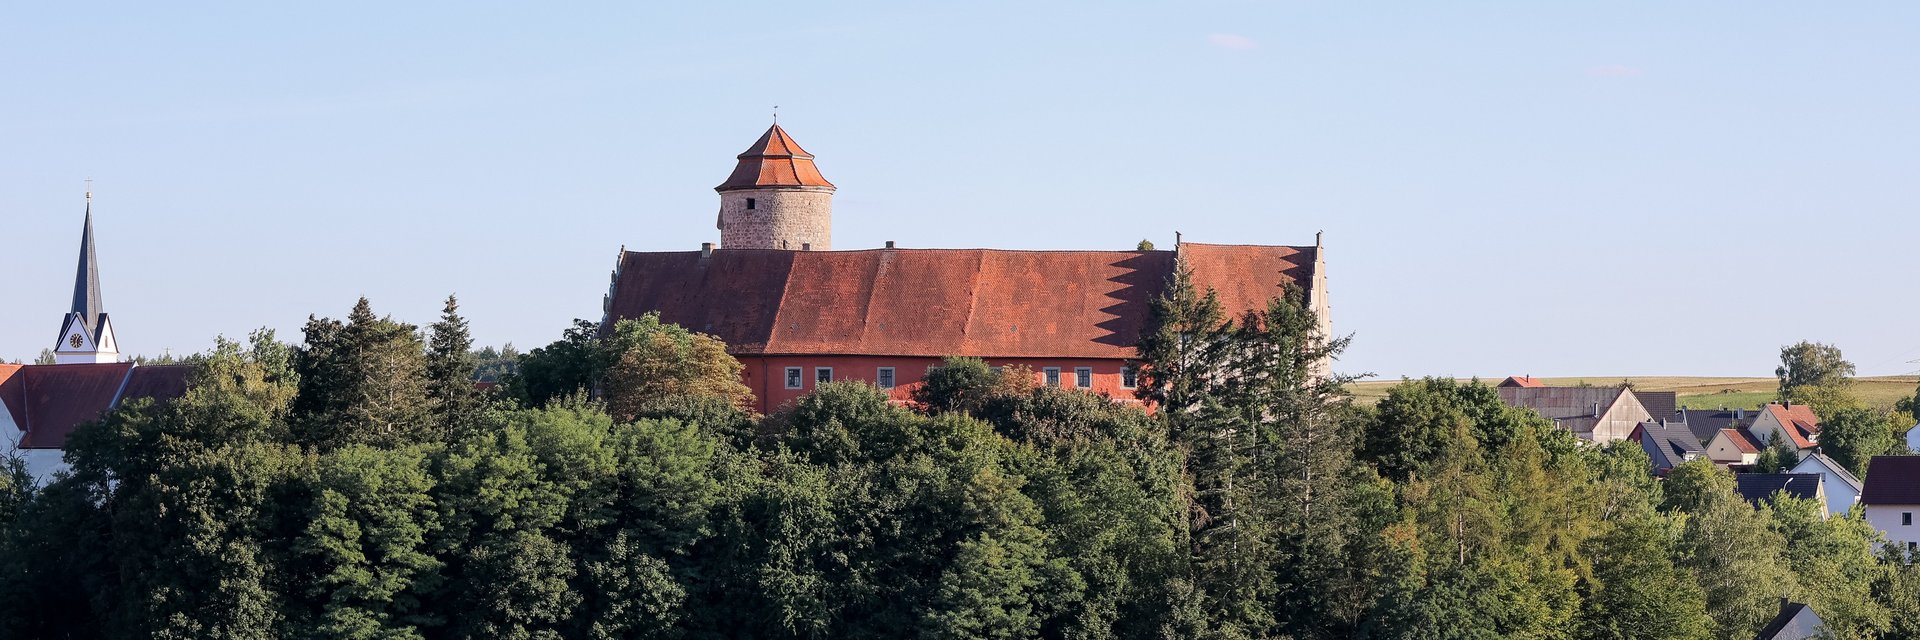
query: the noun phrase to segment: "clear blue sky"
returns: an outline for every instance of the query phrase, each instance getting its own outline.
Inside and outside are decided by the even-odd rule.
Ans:
[[[1142,239],[1304,245],[1326,231],[1336,327],[1357,337],[1342,368],[1386,375],[1771,374],[1779,345],[1806,338],[1835,343],[1869,375],[1920,370],[1920,251],[1920,6],[1912,3],[1352,3],[666,3],[550,4],[329,2],[232,5],[9,3],[0,19],[0,357],[30,359],[52,341],[69,300],[85,178],[93,178],[104,293],[124,352],[194,352],[263,324],[294,341],[308,313],[341,317],[361,294],[403,321],[432,322],[446,293],[458,293],[480,342],[531,348],[555,339],[573,317],[596,318],[617,249],[686,250],[715,239],[716,186],[766,124],[771,105],[836,185],[835,246],[1118,249]]]

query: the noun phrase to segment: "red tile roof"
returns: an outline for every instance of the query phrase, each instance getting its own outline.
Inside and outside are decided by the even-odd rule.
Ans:
[[[184,393],[188,365],[167,365],[137,367],[130,363],[36,365],[0,367],[0,402],[4,402],[15,424],[24,431],[19,444],[21,448],[62,448],[68,434],[80,425],[96,419],[123,398],[144,397],[171,399]]]
[[[705,258],[700,252],[626,252],[608,309],[609,321],[660,311],[662,320],[720,337],[735,354],[855,354],[908,356],[1053,357],[1132,358],[1152,300],[1161,293],[1174,268],[1173,251],[1015,251],[972,249],[892,249],[823,252],[722,249]],[[1183,244],[1181,250],[1200,286],[1213,286],[1228,314],[1261,307],[1287,284],[1311,287],[1314,247]]]
[[[812,156],[801,147],[776,123],[746,151],[737,156],[738,162],[734,171],[722,185],[716,187],[716,191],[770,187],[835,187],[819,173]]]
[[[1743,453],[1758,453],[1761,449],[1754,438],[1744,429],[1729,429],[1721,429],[1722,434],[1727,436],[1735,447]]]
[[[1810,406],[1802,404],[1789,407],[1776,403],[1769,403],[1762,408],[1774,416],[1783,426],[1797,447],[1801,449],[1813,448],[1817,445],[1811,440],[1820,432],[1819,419]]]
[[[1545,383],[1537,379],[1526,376],[1510,376],[1497,385],[1497,387],[1512,388],[1541,388],[1546,386]]]
[[[1871,505],[1920,505],[1920,456],[1875,456],[1870,461],[1860,499],[1861,503]]]

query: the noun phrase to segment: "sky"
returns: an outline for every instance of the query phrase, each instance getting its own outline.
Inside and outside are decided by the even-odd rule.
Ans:
[[[105,302],[124,353],[193,353],[262,325],[295,342],[308,315],[343,317],[361,295],[381,313],[424,326],[455,293],[479,343],[534,348],[556,339],[573,318],[597,319],[617,250],[691,250],[716,240],[717,186],[773,113],[835,184],[834,246],[1131,249],[1139,240],[1306,245],[1324,230],[1335,328],[1355,338],[1338,369],[1381,376],[1771,375],[1780,346],[1806,339],[1836,344],[1867,376],[1920,371],[1920,158],[1920,4],[1745,2],[630,3],[320,3],[6,3],[0,16],[0,360],[30,360],[53,341],[70,302],[86,180],[90,179]]]

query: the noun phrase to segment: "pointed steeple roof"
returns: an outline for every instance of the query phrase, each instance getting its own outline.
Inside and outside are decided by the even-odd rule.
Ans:
[[[99,337],[104,322],[104,311],[91,221],[90,198],[89,194],[78,261],[71,313],[79,316],[93,336]]]
[[[722,185],[716,187],[716,191],[776,187],[823,187],[831,189],[835,186],[825,179],[814,164],[813,157],[802,148],[776,122],[746,151],[738,155],[738,163],[734,171]]]

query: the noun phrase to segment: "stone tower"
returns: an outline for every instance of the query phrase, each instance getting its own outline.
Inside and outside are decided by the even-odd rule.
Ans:
[[[735,249],[831,250],[831,198],[836,188],[819,173],[811,155],[803,149],[776,123],[746,151],[738,155],[738,164],[726,181],[716,188],[722,199],[718,220],[722,248]]]
[[[81,242],[71,311],[63,319],[61,332],[54,349],[55,360],[58,364],[81,363],[115,363],[118,358],[117,344],[108,315],[104,312],[91,222],[90,197],[89,192]]]

